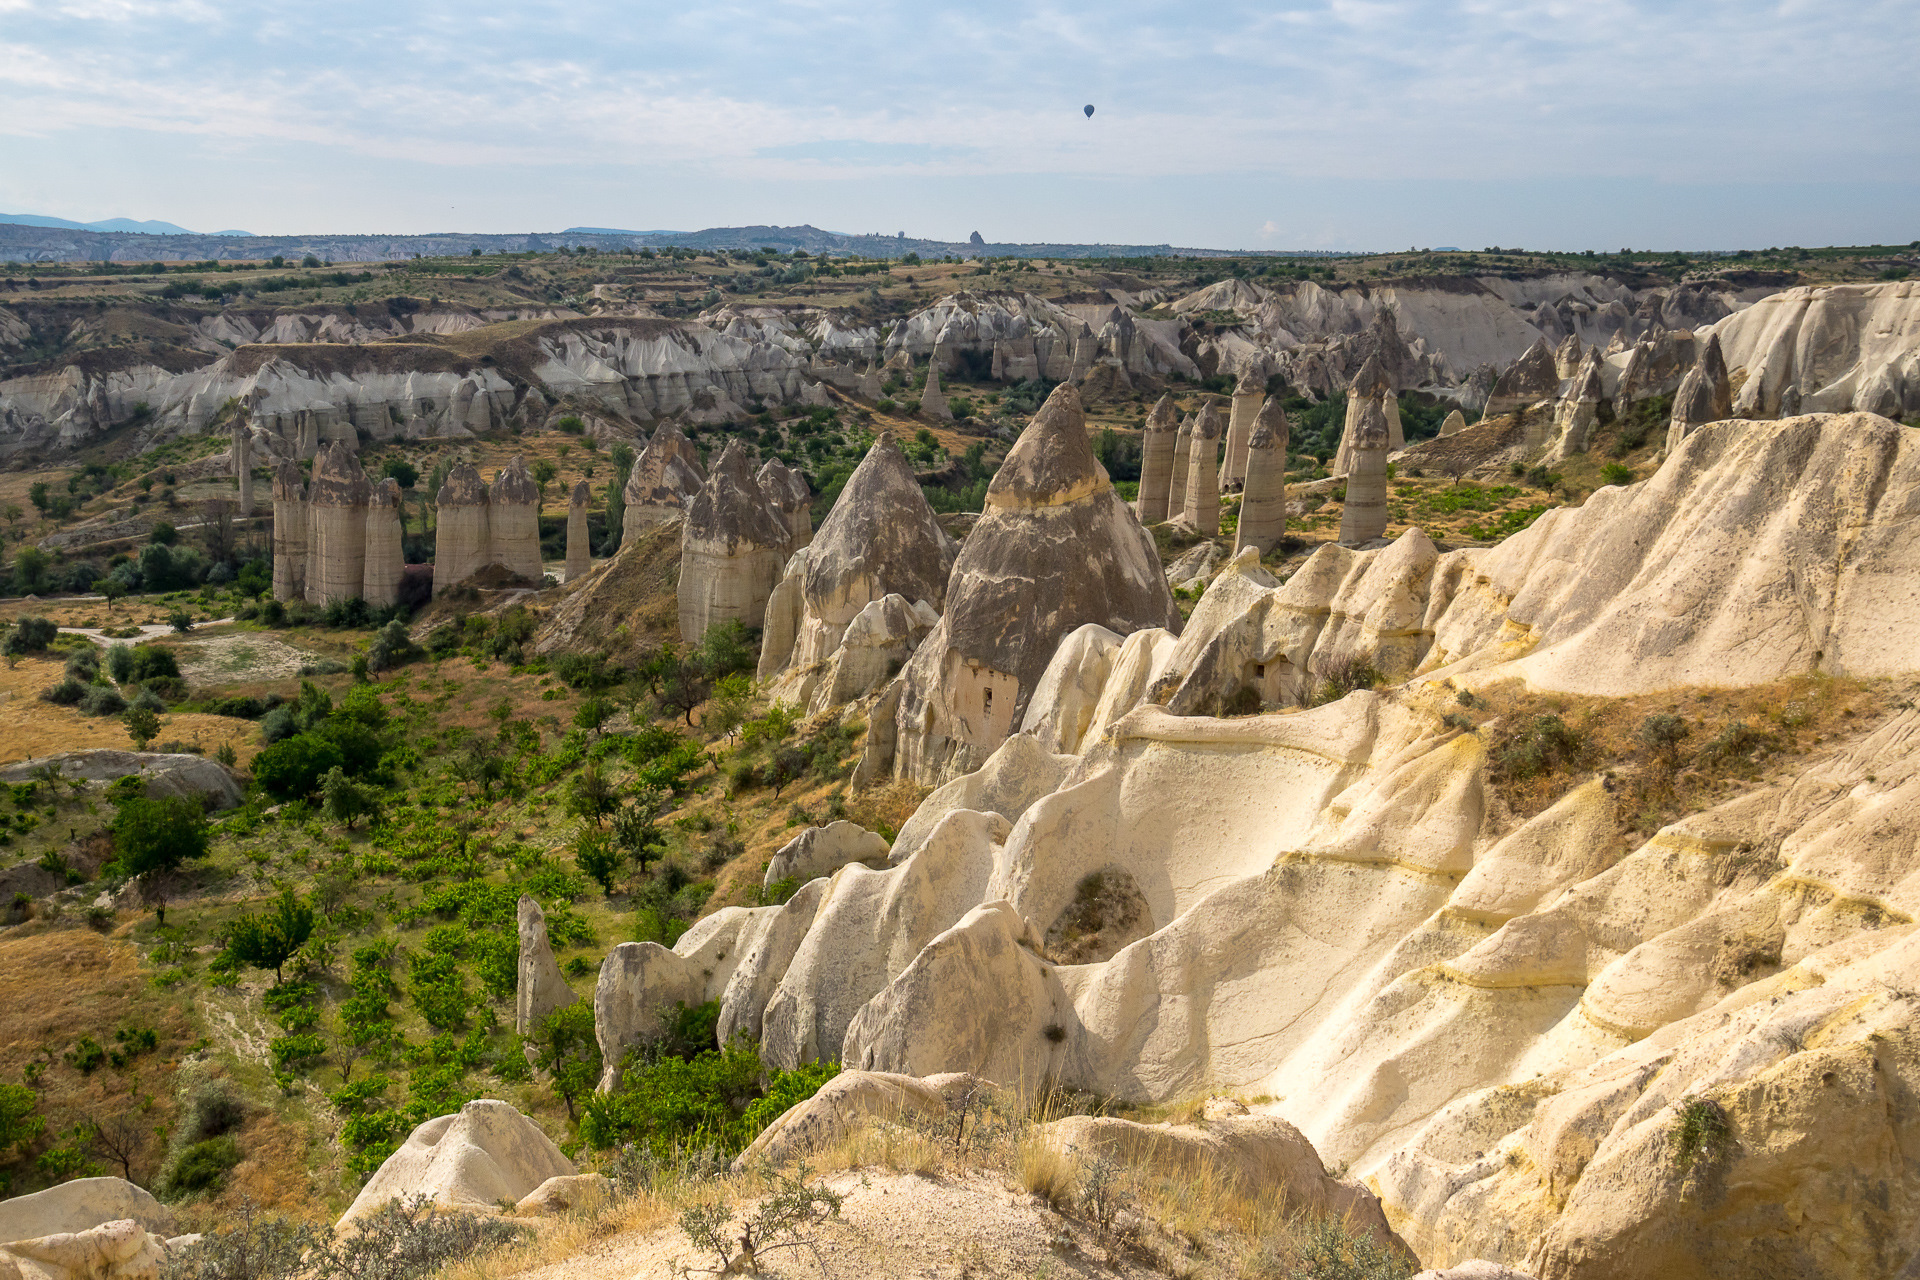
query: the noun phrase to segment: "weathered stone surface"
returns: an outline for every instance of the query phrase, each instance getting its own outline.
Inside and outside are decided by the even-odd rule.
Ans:
[[[1528,407],[1543,400],[1557,399],[1561,381],[1552,349],[1543,336],[1501,374],[1495,383],[1484,412],[1486,418]]]
[[[824,826],[810,827],[778,850],[769,861],[763,880],[764,887],[786,880],[803,883],[822,876],[830,876],[841,867],[853,863],[884,863],[890,850],[886,839],[852,822],[837,820]]]
[[[1589,433],[1597,420],[1599,403],[1604,397],[1603,379],[1598,351],[1589,351],[1569,384],[1567,392],[1556,408],[1553,438],[1543,461],[1549,465],[1586,453]]]
[[[1190,440],[1189,469],[1180,519],[1204,537],[1218,536],[1220,513],[1219,469],[1216,455],[1225,429],[1223,417],[1213,402],[1209,401],[1201,409]]]
[[[548,1015],[577,1001],[579,997],[566,983],[550,946],[544,913],[532,897],[522,894],[517,903],[518,959],[518,978],[515,999],[515,1032],[522,1036],[530,1036]]]
[[[65,777],[105,783],[138,773],[144,780],[147,798],[178,797],[199,799],[213,808],[224,809],[240,804],[246,794],[230,771],[213,759],[188,753],[133,752],[110,749],[88,749],[29,759],[0,769],[0,781],[16,784],[33,780],[38,771],[49,766]]]
[[[1404,443],[1394,380],[1375,353],[1364,361],[1349,385],[1341,442],[1332,465],[1333,474],[1348,474],[1352,467],[1355,444],[1365,408],[1370,403],[1378,403],[1387,424],[1387,451],[1392,452],[1404,447]]]
[[[13,1241],[0,1246],[0,1276],[7,1280],[158,1280],[167,1259],[165,1238],[148,1232],[134,1220],[116,1220],[79,1231]]]
[[[309,516],[306,502],[304,477],[297,463],[291,459],[284,459],[275,469],[272,485],[274,508],[273,543],[274,556],[273,591],[275,600],[304,599],[305,593]]]
[[[789,469],[777,458],[770,458],[755,476],[768,502],[790,531],[788,554],[810,544],[813,534],[811,519],[812,496],[804,478],[796,471]]]
[[[132,1220],[145,1230],[169,1236],[175,1228],[172,1212],[142,1188],[119,1177],[91,1177],[68,1181],[35,1193],[0,1200],[0,1243],[85,1231],[118,1220]]]
[[[695,447],[673,423],[661,425],[636,460],[624,489],[623,543],[647,526],[683,518],[688,504],[707,480]]]
[[[591,566],[591,546],[588,522],[588,515],[592,500],[591,490],[584,479],[574,485],[570,497],[566,529],[565,582],[575,582],[589,571]]]
[[[1000,744],[1018,722],[1059,638],[1090,621],[1123,635],[1145,626],[1178,626],[1178,616],[1151,539],[1116,494],[1090,448],[1078,393],[1068,386],[1056,390],[1016,443],[987,490],[986,508],[955,561],[941,623],[921,645],[903,673],[898,705],[895,774],[940,783],[979,766]]]
[[[1268,397],[1258,411],[1248,442],[1243,495],[1235,542],[1235,551],[1251,547],[1264,556],[1285,535],[1287,510],[1286,473],[1290,444],[1290,428],[1278,395]]]
[[[920,410],[923,415],[935,420],[952,421],[952,414],[940,386],[940,361],[937,357],[929,365],[926,382],[920,401]]]
[[[1146,526],[1164,522],[1169,517],[1168,504],[1174,455],[1179,427],[1178,413],[1169,394],[1164,394],[1155,405],[1148,418],[1142,439],[1142,468],[1135,509],[1140,522]]]
[[[516,1203],[515,1212],[520,1217],[539,1217],[556,1216],[596,1207],[609,1199],[614,1189],[610,1180],[600,1173],[554,1175]]]
[[[478,1100],[466,1103],[458,1113],[431,1119],[418,1126],[367,1182],[339,1222],[344,1226],[376,1211],[392,1200],[424,1196],[436,1207],[495,1210],[503,1203],[517,1203],[551,1178],[574,1174],[572,1165],[535,1122],[500,1100]]]
[[[1730,374],[1718,333],[1709,335],[1698,362],[1703,378],[1712,389],[1714,400],[1713,420],[1722,420],[1733,416]],[[1878,408],[1869,408],[1869,411],[1880,412]]]
[[[435,596],[462,582],[492,562],[489,493],[479,473],[470,463],[461,462],[450,471],[436,498],[436,540],[433,589]]]
[[[386,476],[372,488],[366,514],[365,554],[362,596],[370,606],[381,607],[393,604],[398,598],[400,582],[405,570],[403,535],[403,497],[397,481]]]
[[[1464,415],[1458,408],[1448,412],[1447,416],[1443,421],[1438,434],[1442,437],[1453,435],[1465,429],[1468,424]]]
[[[856,618],[892,594],[909,610],[917,600],[936,613],[944,602],[947,581],[957,549],[932,512],[906,458],[888,432],[883,432],[844,486],[841,496],[804,555],[792,558],[769,604],[758,676],[778,680],[773,696],[807,706],[823,682],[836,683],[831,669]],[[916,622],[894,608],[870,618],[861,638],[863,646],[887,651],[877,656],[883,674],[889,660],[907,656],[898,647],[912,637]],[[837,677],[842,687],[870,688],[872,652]]]
[[[1245,479],[1248,449],[1256,418],[1265,399],[1266,378],[1257,366],[1249,366],[1240,373],[1233,392],[1223,457],[1218,478],[1220,492],[1240,491]]]
[[[1719,340],[1728,369],[1745,376],[1732,409],[1742,417],[1761,418],[1816,412],[1866,411],[1901,420],[1920,411],[1920,373],[1913,356],[1920,347],[1920,284],[1910,280],[1893,283],[1799,287],[1771,295],[1714,325],[1710,338]],[[1785,393],[1792,386],[1798,397],[1789,404]]]
[[[1357,546],[1384,535],[1387,521],[1386,496],[1387,423],[1378,402],[1369,400],[1365,405],[1355,433],[1339,537],[1341,545]]]
[[[309,521],[305,592],[308,602],[319,604],[359,597],[365,588],[367,516],[371,490],[356,455],[337,443],[328,445],[316,455],[307,498]]]
[[[864,1125],[875,1122],[908,1123],[945,1118],[953,1100],[989,1087],[969,1075],[954,1073],[923,1079],[898,1074],[848,1070],[837,1074],[811,1098],[792,1107],[771,1123],[733,1163],[735,1170],[747,1170],[763,1164],[780,1165],[806,1157],[833,1145]]]
[[[737,440],[728,442],[701,492],[690,505],[682,532],[682,557],[678,588],[680,633],[685,640],[698,641],[713,624],[737,619],[750,628],[761,627],[769,595],[779,580],[791,531],[770,509],[751,472],[744,449]]]
[[[516,578],[538,585],[544,575],[538,527],[539,491],[521,455],[515,454],[498,473],[488,493],[489,562],[499,565]]]
[[[1704,370],[1697,366],[1687,372],[1674,399],[1666,447],[1668,454],[1676,451],[1695,427],[1716,420],[1715,391]]]
[[[1175,435],[1171,474],[1169,480],[1166,519],[1179,519],[1185,510],[1185,498],[1191,465],[1192,436],[1195,425],[1194,415],[1189,414],[1182,421]]]

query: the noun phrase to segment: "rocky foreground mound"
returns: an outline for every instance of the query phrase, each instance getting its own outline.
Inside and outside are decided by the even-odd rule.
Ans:
[[[675,999],[721,999],[723,1029],[760,1030],[769,1062],[840,1056],[851,1068],[1071,1085],[1125,1098],[1160,1101],[1226,1086],[1297,1126],[1325,1158],[1365,1174],[1397,1230],[1430,1266],[1483,1257],[1545,1276],[1886,1276],[1920,1244],[1920,1127],[1907,1101],[1920,1087],[1915,919],[1920,910],[1920,716],[1898,694],[1780,778],[1739,771],[1695,813],[1636,838],[1625,831],[1611,776],[1590,776],[1535,813],[1509,805],[1513,753],[1552,730],[1464,713],[1557,690],[1612,695],[1758,685],[1804,673],[1909,677],[1920,580],[1912,548],[1917,448],[1904,429],[1871,415],[1818,415],[1779,422],[1719,422],[1693,431],[1652,480],[1549,516],[1496,548],[1440,554],[1416,530],[1381,551],[1323,550],[1283,585],[1243,556],[1211,586],[1183,633],[1079,626],[1023,694],[1021,727],[976,769],[935,791],[896,838],[885,871],[856,863],[803,887],[786,906],[721,911],[671,949],[632,943],[608,959],[594,1001],[609,1062],[633,1027]],[[1356,692],[1307,710],[1216,719],[1219,709],[1304,705],[1344,679]],[[1362,660],[1404,683],[1381,693],[1353,673]]]

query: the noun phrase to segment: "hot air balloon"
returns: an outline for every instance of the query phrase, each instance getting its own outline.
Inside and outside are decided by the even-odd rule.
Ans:
[[[1095,107],[1091,104],[1089,104],[1084,107],[1084,113],[1086,117],[1091,118],[1095,112]]]

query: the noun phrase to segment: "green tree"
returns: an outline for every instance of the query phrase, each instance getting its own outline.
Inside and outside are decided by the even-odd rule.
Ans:
[[[96,586],[101,595],[106,599],[108,612],[111,614],[114,604],[128,593],[124,582],[117,578],[109,575],[98,580]]]
[[[253,761],[252,770],[256,784],[279,800],[291,800],[311,794],[331,769],[345,766],[346,760],[340,745],[315,733],[302,733],[273,744],[258,754]]]
[[[0,1153],[27,1143],[44,1131],[45,1121],[37,1112],[38,1096],[23,1084],[0,1085]],[[589,1036],[592,1036],[589,1018]]]
[[[595,831],[582,833],[576,842],[574,859],[581,872],[598,884],[606,895],[611,896],[625,861],[623,854],[606,834]]]
[[[589,819],[598,827],[603,825],[605,818],[618,807],[619,797],[615,786],[597,762],[590,762],[575,777],[570,787],[567,802],[568,815]]]
[[[139,750],[144,750],[161,729],[160,717],[151,708],[136,702],[128,707],[122,717],[129,735]]]
[[[186,861],[204,857],[208,850],[208,821],[198,800],[179,797],[163,797],[158,799],[132,798],[120,803],[112,828],[114,848],[119,865],[131,874],[175,868]]]
[[[281,980],[282,967],[307,940],[313,931],[314,913],[310,906],[301,902],[290,886],[282,889],[270,913],[259,915],[248,914],[235,919],[229,926],[225,936],[225,949],[235,960],[253,967],[274,969],[277,985]]]
[[[744,673],[733,673],[715,682],[703,720],[703,727],[728,736],[734,734],[746,720],[754,690],[753,680]]]
[[[557,469],[554,463],[545,459],[540,459],[535,462],[532,468],[532,474],[543,497],[548,483],[552,481],[557,475]]]
[[[567,1107],[570,1121],[578,1120],[578,1100],[592,1093],[603,1070],[595,1032],[592,1001],[576,1001],[551,1013],[537,1024],[528,1040],[535,1053],[534,1067],[547,1076],[554,1093]]]
[[[574,726],[588,731],[597,737],[612,715],[612,708],[605,700],[598,697],[590,697],[583,700],[577,709],[573,718]]]
[[[330,817],[351,829],[356,819],[362,816],[371,816],[377,814],[378,804],[372,791],[352,781],[339,765],[329,769],[321,783],[325,806]]]

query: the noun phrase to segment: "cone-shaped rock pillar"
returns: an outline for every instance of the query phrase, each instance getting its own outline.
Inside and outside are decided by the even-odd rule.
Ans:
[[[471,463],[461,462],[451,470],[436,497],[436,540],[433,587],[435,596],[460,583],[491,562],[491,547],[488,491],[476,468]]]
[[[336,442],[323,448],[315,457],[312,481],[308,490],[309,532],[305,599],[316,605],[359,597],[364,591],[367,517],[371,489],[355,455]]]
[[[309,522],[303,475],[297,463],[291,459],[284,459],[275,470],[272,483],[274,509],[273,542],[273,593],[276,600],[304,599]]]
[[[1122,635],[1148,627],[1178,628],[1180,621],[1153,541],[1118,495],[1092,453],[1079,394],[1070,383],[1057,387],[1017,441],[987,490],[985,508],[954,562],[941,621],[916,650],[876,717],[862,771],[867,777],[889,773],[935,784],[974,770],[1012,733],[1061,639],[1090,622]]]
[[[683,517],[687,505],[706,480],[696,447],[670,422],[659,427],[635,463],[623,491],[625,505],[621,535],[623,543],[648,527]]]
[[[946,421],[953,419],[940,385],[939,359],[934,359],[929,365],[925,387],[920,402],[921,412],[930,418]]]
[[[1143,525],[1159,524],[1169,519],[1168,500],[1180,419],[1170,394],[1161,397],[1151,411],[1143,434],[1141,473],[1136,508],[1137,517]]]
[[[405,570],[402,515],[404,500],[397,481],[391,477],[386,477],[372,487],[366,514],[365,554],[362,597],[373,607],[385,607],[397,602],[400,582]]]
[[[517,578],[538,584],[544,575],[540,546],[538,516],[540,493],[521,456],[515,455],[497,474],[488,494],[490,506],[489,520],[492,560]]]
[[[728,442],[703,488],[690,505],[682,531],[680,576],[678,586],[679,624],[683,640],[698,642],[713,624],[736,619],[752,629],[762,626],[769,595],[780,578],[791,532],[770,507],[749,466],[744,448],[736,440]]]
[[[565,581],[570,583],[585,575],[591,567],[591,549],[588,516],[591,499],[591,489],[585,480],[579,480],[570,494],[566,532]]]
[[[1171,473],[1169,477],[1166,518],[1172,521],[1183,517],[1191,461],[1193,432],[1195,427],[1195,415],[1189,414],[1183,419],[1175,436]]]
[[[1385,415],[1378,402],[1370,401],[1364,406],[1355,434],[1352,465],[1349,470],[1339,538],[1341,545],[1356,546],[1384,536],[1387,520],[1386,497],[1386,464],[1389,436]]]
[[[1218,483],[1221,492],[1238,491],[1243,485],[1246,473],[1248,449],[1254,422],[1265,400],[1265,378],[1250,367],[1240,374],[1232,395],[1224,458],[1221,464]]]
[[[1220,493],[1217,454],[1225,428],[1221,413],[1210,401],[1202,409],[1196,422],[1190,445],[1189,468],[1181,519],[1205,537],[1217,536],[1220,525]]]
[[[1285,474],[1290,443],[1290,428],[1278,395],[1267,397],[1255,419],[1249,439],[1243,495],[1236,540],[1236,551],[1252,546],[1263,555],[1271,551],[1285,533],[1287,509]]]
[[[1704,423],[1719,420],[1714,387],[1704,367],[1697,363],[1684,377],[1673,402],[1670,426],[1665,448],[1669,454],[1678,449],[1692,429]]]
[[[756,479],[769,505],[789,531],[788,555],[809,544],[812,539],[811,512],[812,495],[803,477],[776,458],[769,458],[756,475]]]

